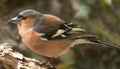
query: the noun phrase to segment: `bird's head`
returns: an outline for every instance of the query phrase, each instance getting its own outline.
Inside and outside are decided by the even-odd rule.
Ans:
[[[15,17],[11,19],[10,18],[10,23],[18,24],[19,26],[24,25],[25,26],[32,27],[36,25],[38,25],[42,22],[43,18],[43,14],[37,11],[29,9],[30,10],[25,10],[21,12]]]

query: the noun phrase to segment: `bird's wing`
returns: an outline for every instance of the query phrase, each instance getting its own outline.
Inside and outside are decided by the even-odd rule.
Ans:
[[[64,24],[54,26],[42,25],[34,27],[34,30],[39,33],[41,34],[40,37],[46,39],[50,40],[53,39],[66,39],[70,38],[73,39],[78,37],[76,36],[80,36],[84,31],[85,33],[85,30],[81,28],[79,27],[81,26],[78,26],[72,23],[68,23],[67,22],[63,23]]]
[[[94,35],[90,35],[86,33],[86,31],[79,26],[72,23],[66,23],[66,22],[58,26],[54,27],[43,25],[40,26],[35,28],[35,32],[36,31],[39,33],[43,33],[41,37],[44,39],[50,40],[55,39],[68,39],[73,40],[82,39],[86,41],[86,42],[83,43],[87,43],[87,41],[95,43],[102,45],[107,46],[116,50],[120,51],[119,45],[114,45],[116,44],[111,43],[101,40]]]
[[[63,39],[71,39],[71,36],[74,40],[75,37],[80,36],[84,33],[85,33],[85,30],[83,29],[79,26],[75,24],[71,23],[64,22],[66,23],[62,24],[61,24],[55,34],[51,36],[53,37],[50,38],[54,39],[58,39],[56,38]]]

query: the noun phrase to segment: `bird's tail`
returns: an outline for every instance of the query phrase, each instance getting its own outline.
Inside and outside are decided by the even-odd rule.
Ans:
[[[105,41],[101,40],[95,36],[91,35],[88,35],[84,36],[79,37],[86,40],[87,40],[91,42],[93,42],[101,45],[106,46],[115,50],[120,51],[120,45],[118,45]]]
[[[73,40],[73,42],[71,46],[82,44],[87,44],[85,43],[90,44],[95,44],[93,43],[98,44],[112,48],[116,50],[120,51],[120,45],[118,45],[111,43],[101,40],[98,38],[96,36],[87,34],[85,29],[83,29],[78,25],[71,23],[66,23],[68,22],[64,23],[64,24],[60,26],[60,30],[61,29],[65,31],[61,33],[56,36],[60,35],[58,36],[63,35],[65,36],[61,38],[65,39],[63,38]]]

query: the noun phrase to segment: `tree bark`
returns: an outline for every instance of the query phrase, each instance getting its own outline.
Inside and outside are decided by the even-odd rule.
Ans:
[[[1,45],[0,46],[0,69],[48,69],[48,67],[43,65],[44,64],[40,61],[32,58],[30,58],[23,56],[24,55],[20,53],[12,49],[14,48],[6,43],[5,43]]]

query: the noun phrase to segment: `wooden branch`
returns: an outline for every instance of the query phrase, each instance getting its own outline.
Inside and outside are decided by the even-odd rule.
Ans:
[[[11,46],[6,43],[5,43],[1,45],[0,46],[0,69],[49,69],[45,66],[39,66],[43,64],[41,61],[34,59],[23,56],[24,55],[20,53],[14,50],[13,50],[12,46]]]

